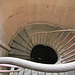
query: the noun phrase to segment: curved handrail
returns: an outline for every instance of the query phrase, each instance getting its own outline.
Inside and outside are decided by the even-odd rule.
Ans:
[[[19,68],[21,67],[13,65],[7,64],[0,64],[0,66],[7,67]]]
[[[63,32],[61,31],[67,32],[68,31],[75,32],[75,29],[68,29],[64,30],[57,30],[51,31],[47,31],[43,32],[45,31],[33,33],[30,37],[36,34],[43,33],[47,33],[58,32]]]
[[[68,29],[69,27],[65,25],[53,24],[55,23],[44,21],[34,21],[32,22],[26,23],[25,26],[27,26],[35,24],[46,24],[57,27],[60,27],[64,29]],[[71,28],[71,27],[70,26],[70,28]]]
[[[55,65],[48,64],[44,64],[33,62],[30,61],[17,58],[9,57],[0,57],[0,64],[10,64],[19,66],[25,68],[27,68],[39,71],[48,72],[62,72],[71,71],[75,70],[75,62],[68,63],[64,64],[53,64]]]
[[[7,67],[18,68],[18,70],[0,70],[0,73],[6,73],[15,72],[19,72],[21,70],[19,70],[21,67],[13,65],[7,64],[0,64],[0,67]]]
[[[61,42],[58,46],[57,48],[53,48],[55,45],[54,46],[51,46],[52,44],[49,45],[54,49],[56,49],[56,51],[58,51],[59,46],[67,39],[67,37],[71,34],[74,36],[71,39],[69,39],[69,41],[59,51],[64,48],[69,43],[75,38],[75,29],[66,29],[66,30],[64,29],[64,30],[54,30],[54,31],[42,31],[42,32],[36,32],[31,35],[30,35],[30,37],[28,38],[28,43],[29,43],[29,40],[33,40],[34,45],[35,44],[34,42],[35,42],[35,35],[37,35],[37,41],[39,37],[39,39],[41,39],[39,36],[41,34],[41,37],[42,37],[42,34],[47,34],[46,37],[43,35],[43,37],[45,37],[44,39],[45,39],[45,41],[44,44],[46,44],[48,42],[48,40],[50,40],[52,38],[52,36],[50,36],[50,35],[53,35],[54,33],[56,33],[55,38],[54,38],[50,42],[53,42],[53,40],[55,40],[57,38],[59,32],[61,32],[61,34],[59,38],[62,38],[62,36],[64,33],[68,32],[68,34],[63,39]],[[58,38],[55,44],[58,42],[59,39]],[[48,37],[48,34],[50,38],[47,38]],[[37,43],[40,44],[40,43],[39,43],[38,42],[36,43],[37,44]],[[59,53],[59,55],[62,55]],[[72,62],[71,60],[70,62]],[[34,39],[31,39],[34,38]],[[51,33],[51,34],[50,34]],[[50,34],[50,35],[49,35]],[[33,37],[34,36],[34,37]],[[43,38],[42,39],[43,39]],[[48,39],[48,40],[47,39]],[[74,41],[73,41],[74,42]],[[58,52],[57,52],[58,53]],[[74,61],[74,60],[73,61]]]
[[[0,73],[4,73],[15,72],[19,72],[19,70],[0,70]]]

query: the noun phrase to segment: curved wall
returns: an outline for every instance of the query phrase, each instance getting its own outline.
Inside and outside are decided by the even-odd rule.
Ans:
[[[26,23],[38,21],[44,21],[51,22],[55,24],[59,24],[60,27],[67,28],[75,28],[75,20],[74,22],[75,18],[75,0],[11,0],[13,1],[7,0],[0,0],[0,40],[1,40],[7,44],[8,44],[12,36],[17,30],[18,29],[21,27],[23,27]]]

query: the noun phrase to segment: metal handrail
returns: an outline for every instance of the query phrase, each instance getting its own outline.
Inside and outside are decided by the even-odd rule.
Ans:
[[[65,32],[68,31],[75,32],[75,29],[68,29],[64,30],[57,30],[51,31],[47,31],[43,32],[45,31],[33,33],[30,37],[37,34],[42,33],[47,33],[58,32],[63,32],[61,31]]]
[[[60,50],[63,49],[64,51],[63,51],[63,54],[65,52],[66,49],[63,49],[69,43],[75,38],[75,34],[73,34],[73,37],[71,37],[71,39],[69,39],[69,41],[67,41],[67,43],[62,47],[60,49],[59,47],[68,38],[70,34],[75,33],[75,29],[67,29],[67,30],[42,31],[42,32],[36,32],[36,33],[34,33],[28,38],[33,40],[33,42],[35,42],[35,37],[34,40],[32,38],[33,38],[33,36],[37,35],[37,39],[36,40],[38,40],[38,36],[40,38],[39,36],[41,34],[41,37],[42,37],[42,34],[46,34],[49,35],[49,33],[51,33],[51,36],[49,36],[50,38],[45,38],[43,35],[44,39],[46,39],[45,41],[47,42],[51,42],[50,46],[52,46],[52,48],[55,47],[54,49],[59,52],[59,55],[63,55],[61,54],[62,51]],[[56,44],[60,40],[60,38],[62,38],[63,34],[65,33],[68,32],[68,34],[65,36],[57,47],[55,47]],[[53,40],[55,40],[56,37],[57,37],[57,33],[62,32],[57,40],[55,43],[54,46],[52,45]],[[52,38],[53,35],[53,33],[56,33],[56,35],[54,36],[54,38],[50,41],[51,38]],[[67,50],[75,45],[74,41],[73,41],[73,46],[69,47]],[[71,61],[72,60],[71,58],[70,62],[73,62],[75,59],[73,61]],[[36,44],[41,44],[37,42]],[[29,42],[29,40],[28,41]],[[74,57],[74,55],[73,56]],[[63,61],[63,59],[62,60]],[[67,61],[65,63],[67,62]],[[68,62],[68,63],[70,63]],[[48,40],[47,39],[48,39]],[[35,43],[34,43],[35,44]],[[43,43],[44,44],[44,43]],[[46,44],[46,43],[45,43]],[[59,48],[59,49],[58,48]],[[62,63],[63,63],[63,62]]]
[[[7,64],[0,64],[0,67],[7,67],[14,68],[18,68],[18,70],[0,70],[0,73],[6,73],[15,72],[19,72],[21,70],[19,70],[21,67],[13,65]]]
[[[48,72],[64,72],[71,71],[75,70],[75,60],[72,62],[71,62],[64,64],[53,64],[55,65],[49,64],[44,64],[33,62],[30,61],[17,58],[9,57],[0,57],[0,64],[9,64],[16,65],[21,67],[30,69],[39,71]],[[58,30],[47,32],[37,32],[31,35],[28,40],[31,39],[32,36],[40,33],[50,33],[61,32],[65,32],[70,31],[70,33],[64,38],[68,38],[67,37],[71,32],[75,32],[75,29],[69,29],[65,30]],[[1,41],[0,42],[0,47],[8,51],[10,51],[11,48],[5,44]],[[16,70],[0,70],[0,72],[3,72],[1,73],[6,72],[19,72]],[[72,37],[75,38],[75,36]],[[63,42],[62,40],[61,44]],[[8,65],[7,67],[9,67]],[[55,38],[54,37],[54,39],[55,39]],[[71,41],[71,40],[70,39],[70,41]],[[75,43],[74,44],[75,46]],[[58,45],[58,47],[59,47],[59,46]],[[63,60],[62,59],[62,61],[63,61]]]
[[[17,58],[9,57],[0,57],[0,64],[11,64],[16,65],[21,67],[30,69],[44,72],[64,72],[71,71],[75,70],[75,62],[72,62],[64,64],[53,64],[55,65],[48,64],[44,64],[33,62],[30,61]]]
[[[0,70],[0,73],[6,73],[15,72],[19,72],[19,70]]]
[[[0,64],[0,68],[1,66],[8,67],[19,68],[21,67],[13,65],[7,64]]]

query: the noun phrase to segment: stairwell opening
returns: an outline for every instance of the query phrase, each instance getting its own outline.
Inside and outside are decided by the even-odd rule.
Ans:
[[[40,45],[35,45],[32,50],[31,52],[30,59],[31,57],[31,61],[38,62],[38,63],[51,64],[55,64],[57,62],[58,58],[57,53],[56,54],[55,50],[48,46],[42,45],[38,44]]]

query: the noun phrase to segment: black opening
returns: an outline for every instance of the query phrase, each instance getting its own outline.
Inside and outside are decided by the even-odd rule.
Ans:
[[[50,48],[52,47],[41,45],[38,45],[34,46],[31,52],[30,58],[31,56],[31,61],[37,62],[40,63],[51,64],[55,64],[57,62],[58,58],[57,54],[54,49]]]

